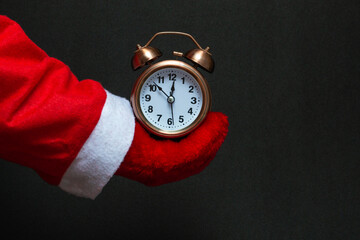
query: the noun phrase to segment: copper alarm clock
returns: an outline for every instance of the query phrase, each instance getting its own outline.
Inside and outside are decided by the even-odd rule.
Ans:
[[[179,32],[158,32],[143,46],[137,45],[137,49],[132,59],[132,66],[134,70],[138,69],[146,65],[150,66],[139,76],[134,85],[130,99],[134,113],[140,123],[151,133],[161,137],[170,138],[175,138],[185,136],[198,127],[205,118],[211,106],[211,95],[209,86],[205,78],[196,68],[199,66],[209,72],[212,72],[214,68],[214,62],[209,51],[209,47],[203,49],[190,34]],[[183,53],[174,51],[173,54],[178,57],[183,57],[193,63],[193,66],[184,61],[174,60],[165,60],[154,63],[162,54],[159,50],[148,45],[158,36],[166,34],[179,35],[188,37],[196,44],[197,48],[191,50],[184,54]]]

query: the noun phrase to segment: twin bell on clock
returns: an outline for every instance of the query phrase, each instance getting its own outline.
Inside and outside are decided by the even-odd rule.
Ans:
[[[203,49],[191,35],[183,32],[158,32],[143,46],[137,45],[137,48],[132,59],[132,66],[134,70],[138,69],[146,65],[149,65],[135,82],[130,99],[134,113],[141,124],[151,133],[164,138],[178,138],[186,135],[198,127],[205,118],[211,106],[211,95],[209,86],[206,80],[196,68],[199,66],[209,72],[212,72],[214,68],[214,62],[209,51],[209,47]],[[190,61],[193,65],[177,60],[166,60],[154,62],[163,54],[157,49],[148,45],[159,35],[181,35],[189,38],[196,44],[197,48],[191,50],[184,54],[180,52],[174,51],[173,55],[184,58]]]

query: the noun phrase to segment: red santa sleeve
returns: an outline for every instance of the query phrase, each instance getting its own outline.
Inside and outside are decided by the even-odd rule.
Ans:
[[[121,164],[130,146],[134,136],[135,120],[128,100],[116,96],[105,90],[98,82],[91,80],[78,81],[69,68],[62,62],[49,56],[29,39],[18,24],[4,16],[0,16],[0,158],[9,161],[32,168],[37,171],[44,180],[72,194],[93,199],[99,194]]]

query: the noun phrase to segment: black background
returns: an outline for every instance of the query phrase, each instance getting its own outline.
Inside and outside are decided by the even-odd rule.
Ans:
[[[45,183],[33,170],[0,160],[1,234],[8,232],[14,237],[30,237],[36,239],[233,239],[360,239],[360,122],[359,25],[360,1],[271,1],[204,1],[12,1],[0,1],[0,12],[18,22],[31,39],[51,56],[60,59],[68,65],[79,79],[94,78],[111,92],[128,98],[134,81],[141,71],[133,72],[130,67],[131,57],[137,43],[144,45],[155,32],[169,30],[191,33],[203,47],[210,46],[217,66],[213,74],[204,73],[212,89],[213,99],[213,111],[220,111],[229,116],[230,126],[227,138],[213,161],[202,173],[178,182],[151,188],[121,177],[114,177],[95,201],[73,196]],[[165,36],[155,40],[152,45],[167,53],[173,50],[186,51],[195,47],[191,41],[178,37]]]

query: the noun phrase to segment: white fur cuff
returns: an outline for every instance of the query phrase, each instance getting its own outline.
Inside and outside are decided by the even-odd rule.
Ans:
[[[132,109],[128,100],[114,95],[107,91],[107,98],[102,111],[101,116],[95,128],[85,143],[77,156],[65,173],[60,183],[59,187],[65,191],[78,196],[94,199],[100,194],[103,188],[114,174],[120,165],[132,143],[135,129],[135,121]]]

